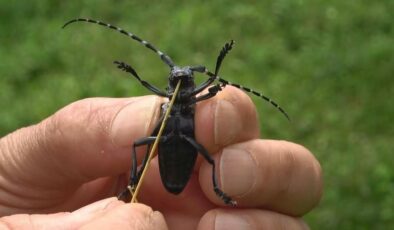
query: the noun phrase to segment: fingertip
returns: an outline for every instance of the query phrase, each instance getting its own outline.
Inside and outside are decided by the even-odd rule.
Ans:
[[[215,229],[215,221],[217,213],[218,213],[217,210],[211,210],[209,211],[203,215],[198,224],[197,229],[198,230],[206,230]]]
[[[131,229],[152,230],[156,229],[160,230],[164,230],[168,229],[166,222],[163,215],[159,211],[154,211],[148,206],[142,204],[136,203],[127,203],[113,208],[105,213],[104,215],[100,216],[83,226],[81,229]]]
[[[124,202],[120,200],[119,200],[115,197],[112,197],[97,201],[93,203],[78,209],[72,212],[72,215],[77,216],[90,215],[98,212],[102,212],[116,207],[124,204]]]
[[[121,147],[125,147],[130,146],[133,141],[138,137],[145,136],[149,135],[149,131],[153,129],[156,124],[157,118],[159,117],[161,106],[160,106],[163,102],[162,98],[154,96],[147,96],[143,97],[139,100],[132,101],[121,108],[112,119],[110,126],[109,136],[113,143],[117,146]]]
[[[144,221],[146,226],[146,229],[150,229],[155,230],[155,229],[162,230],[168,229],[164,216],[161,212],[157,211],[155,211],[150,207],[146,205],[139,203],[130,203],[125,205],[129,205],[128,209],[133,211],[131,212],[133,213],[138,212],[140,216],[137,217],[143,216],[141,217],[142,221]]]
[[[284,198],[279,206],[283,209],[287,209],[292,215],[299,216],[304,214],[311,210],[318,205],[321,199],[323,191],[323,178],[321,165],[313,153],[305,147],[299,144],[282,140],[283,141],[266,140],[266,143],[270,145],[274,149],[272,154],[278,154],[279,158],[277,160],[278,170],[287,171],[285,174],[281,174],[285,185],[286,189],[281,189],[283,197]],[[286,202],[287,198],[291,202]]]
[[[259,207],[284,213],[294,216],[299,216],[303,215],[315,207],[320,202],[322,191],[322,183],[321,168],[318,162],[310,151],[300,145],[285,141],[265,140],[258,139],[236,144],[225,147],[221,152],[213,156],[216,164],[216,173],[219,187],[225,193],[238,202],[238,207]],[[200,166],[199,175],[200,185],[205,195],[215,204],[224,206],[223,201],[218,198],[213,190],[212,183],[212,166],[205,162]]]
[[[307,230],[310,228],[308,226],[302,219],[288,216],[270,211],[253,209],[238,210],[236,209],[216,209],[208,212],[202,217],[198,225],[197,229],[200,230],[244,229],[286,229],[303,230]]]
[[[196,127],[196,139],[211,152],[215,152],[224,146],[246,140],[256,138],[259,136],[259,127],[256,109],[250,98],[242,91],[234,87],[228,86],[216,96],[210,99],[197,104],[196,109],[195,121]]]

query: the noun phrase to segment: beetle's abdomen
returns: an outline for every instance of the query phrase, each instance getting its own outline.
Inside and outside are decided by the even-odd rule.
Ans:
[[[197,151],[186,141],[181,139],[177,136],[173,136],[172,138],[165,142],[165,144],[159,146],[159,165],[161,178],[164,186],[166,190],[174,194],[178,194],[183,191],[184,188],[189,180],[194,168],[195,163],[197,155]]]
[[[160,173],[163,184],[167,191],[174,194],[178,194],[183,191],[188,182],[193,171],[197,155],[196,149],[186,140],[181,138],[181,134],[194,139],[194,119],[179,116],[169,119],[166,127],[164,133],[166,133],[168,138],[166,141],[160,142],[159,147],[159,165]]]

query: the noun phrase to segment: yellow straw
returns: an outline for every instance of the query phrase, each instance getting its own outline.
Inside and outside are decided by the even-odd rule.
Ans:
[[[132,197],[131,202],[133,203],[138,202],[136,198],[140,189],[142,182],[148,168],[150,162],[156,149],[161,136],[166,124],[168,116],[169,116],[171,109],[174,103],[176,97],[178,93],[180,86],[181,80],[179,80],[176,87],[169,105],[167,109],[158,133],[155,141],[152,147],[147,160],[146,165],[142,173],[138,183],[133,193],[131,188],[129,188],[129,189],[132,194]]]

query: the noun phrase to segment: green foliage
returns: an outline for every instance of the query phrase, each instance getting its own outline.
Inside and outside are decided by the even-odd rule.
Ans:
[[[292,117],[292,122],[288,123],[277,111],[264,101],[254,98],[261,118],[262,137],[287,139],[307,146],[321,162],[324,171],[325,191],[321,204],[305,218],[313,229],[383,229],[394,224],[394,157],[392,153],[394,145],[394,104],[391,100],[394,95],[394,13],[394,1],[338,1],[286,0],[264,1],[153,1],[141,3],[120,0],[84,1],[10,1],[0,0],[0,135],[4,135],[18,128],[38,122],[69,103],[82,98],[99,96],[112,97],[122,97],[148,94],[146,90],[115,68],[111,61],[122,60],[132,64],[143,78],[159,86],[165,87],[168,70],[154,54],[137,43],[113,31],[90,24],[74,24],[62,31],[61,27],[67,20],[77,17],[87,17],[113,23],[148,40],[167,53],[180,65],[202,64],[213,70],[216,57],[223,43],[231,39],[236,40],[236,46],[223,64],[221,76],[229,80],[260,90],[283,106]]]

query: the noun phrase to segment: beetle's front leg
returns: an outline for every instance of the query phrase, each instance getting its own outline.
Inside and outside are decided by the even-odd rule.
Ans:
[[[204,94],[200,96],[199,96],[190,102],[189,104],[194,104],[200,101],[209,99],[213,97],[220,91],[221,91],[224,86],[223,84],[217,84],[213,86],[212,85],[209,89],[208,87],[208,93]]]
[[[129,65],[123,62],[118,61],[114,61],[114,65],[115,63],[118,67],[120,69],[131,74],[146,88],[157,95],[164,97],[168,97],[167,93],[162,91],[155,86],[151,84],[146,81],[141,79],[135,70]]]

